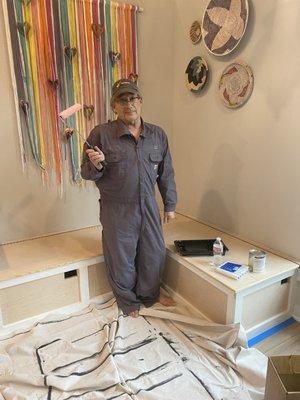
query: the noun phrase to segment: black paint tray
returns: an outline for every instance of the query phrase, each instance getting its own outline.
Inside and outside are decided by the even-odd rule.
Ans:
[[[180,255],[185,256],[213,256],[213,244],[215,241],[215,239],[206,239],[204,240],[176,240],[175,239],[174,244]],[[223,246],[223,255],[229,250],[226,246],[222,240]]]

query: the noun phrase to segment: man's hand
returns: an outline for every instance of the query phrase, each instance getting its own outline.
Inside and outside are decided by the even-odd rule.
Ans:
[[[105,159],[105,157],[102,151],[96,146],[95,145],[94,149],[87,149],[86,152],[91,162],[97,169],[101,170],[102,168],[101,161],[102,163]]]
[[[173,219],[175,219],[175,212],[173,211],[171,212],[164,212],[164,217],[163,221],[164,223],[168,223]]]

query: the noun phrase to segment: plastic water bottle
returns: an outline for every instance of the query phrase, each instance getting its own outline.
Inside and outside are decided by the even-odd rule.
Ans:
[[[215,267],[219,266],[222,262],[223,252],[223,245],[222,241],[220,237],[217,237],[214,243],[213,244],[213,263]]]

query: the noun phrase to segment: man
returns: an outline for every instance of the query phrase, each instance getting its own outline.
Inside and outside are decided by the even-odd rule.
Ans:
[[[82,178],[95,181],[100,193],[100,219],[103,229],[102,236],[103,250],[109,281],[119,306],[125,314],[137,317],[141,305],[150,306],[158,300],[165,305],[174,305],[174,300],[160,296],[160,281],[165,259],[166,251],[162,231],[159,211],[155,198],[155,187],[156,181],[164,203],[164,223],[174,218],[177,198],[172,163],[166,134],[160,127],[144,122],[141,117],[142,97],[137,85],[130,80],[122,79],[115,83],[112,89],[111,105],[118,120],[94,127],[87,141],[93,145],[93,149],[84,148],[83,161],[81,168]]]

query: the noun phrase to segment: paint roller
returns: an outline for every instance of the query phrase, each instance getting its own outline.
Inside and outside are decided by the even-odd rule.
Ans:
[[[79,104],[80,103],[75,103],[75,104],[71,106],[59,113],[59,118],[61,122],[65,125],[67,125],[66,120],[68,118],[83,108],[83,105]],[[67,140],[72,136],[75,131],[78,135],[89,148],[94,150],[97,151],[96,146],[91,145],[81,134],[77,129],[73,128],[74,127],[70,128],[66,127],[65,133]],[[101,163],[104,167],[106,163],[104,159]]]

